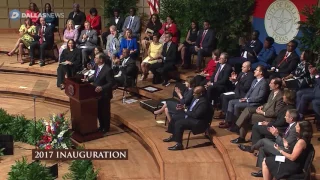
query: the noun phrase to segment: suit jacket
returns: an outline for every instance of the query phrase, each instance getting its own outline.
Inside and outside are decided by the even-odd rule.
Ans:
[[[112,54],[117,56],[120,51],[120,43],[119,39],[111,34],[109,34],[107,38],[106,50],[107,54],[106,52],[107,55],[109,51],[110,52],[112,51]],[[113,45],[112,44],[113,41],[115,48],[115,50],[112,50],[114,48],[109,46]]]
[[[98,66],[95,67],[95,72],[93,76],[89,80],[89,82],[93,82],[93,85],[96,86],[101,86],[102,88],[102,98],[111,99],[113,98],[112,88],[115,84],[114,75],[113,76],[113,71],[108,65],[104,64],[104,65],[99,73],[97,77],[96,76]]]
[[[252,83],[251,87],[247,93],[245,97],[246,99],[247,97],[247,102],[251,104],[256,104],[254,105],[262,104],[268,94],[268,90],[269,88],[267,80],[264,78],[262,78],[257,84],[257,79],[255,79]]]
[[[268,124],[268,127],[272,127],[272,126],[276,127],[279,131],[279,132],[284,133],[286,129],[288,126],[288,124],[285,119],[285,115],[287,111],[287,110],[291,109],[295,109],[296,107],[294,105],[288,104],[286,105],[285,105],[277,112],[277,116],[276,119],[271,120]]]
[[[109,21],[109,22],[106,27],[109,27],[113,25],[116,26],[118,33],[121,33],[122,32],[122,28],[124,24],[125,19],[123,17],[119,16],[119,19],[117,23],[116,22],[115,20],[117,19],[115,17],[111,17]]]
[[[276,141],[275,141],[280,147],[284,147],[283,141],[283,137],[288,142],[289,148],[287,150],[283,148],[285,152],[286,151],[288,153],[292,152],[294,146],[297,141],[298,134],[297,133],[295,128],[296,124],[296,121],[290,128],[286,134],[283,134],[283,136],[277,136]]]
[[[70,12],[66,22],[70,19],[74,21],[75,25],[80,25],[82,28],[84,25],[85,20],[86,22],[86,17],[85,13],[84,13],[81,11],[73,17],[74,13],[73,11],[71,12]]]
[[[248,51],[247,52],[247,59],[255,59],[256,57],[260,52],[263,47],[263,43],[258,39],[253,42],[251,41],[247,43],[246,44],[246,45],[242,47],[242,52]]]
[[[215,70],[215,71],[211,77],[210,82],[212,82],[214,86],[215,85],[220,85],[230,87],[231,85],[231,81],[230,83],[229,78],[232,72],[232,68],[229,64],[225,64],[223,68],[221,69],[216,82],[214,82],[215,77],[218,72],[220,68],[221,64],[218,64]]]
[[[281,51],[280,51],[279,55],[276,58],[273,63],[272,67],[276,67],[274,68],[278,69],[278,73],[283,74],[283,76],[289,75],[289,74],[295,70],[300,60],[300,58],[296,52],[294,51],[288,56],[286,60],[284,60],[281,64],[279,63],[283,60],[286,54],[287,50],[285,49]],[[279,65],[280,64],[280,67]]]
[[[87,30],[82,30],[78,40],[79,42],[79,44],[84,45],[90,47],[96,47],[98,42],[98,38],[97,33],[94,29],[91,29],[89,33],[87,34],[88,38],[84,41],[82,41],[82,38],[85,33],[86,35]]]
[[[53,29],[48,26],[44,26],[47,28],[45,28],[44,39],[45,41],[43,42],[47,42],[49,45],[53,45],[54,41],[54,34],[52,30]],[[34,37],[34,41],[39,41],[40,39],[40,33],[39,35],[40,29],[43,27],[40,25],[36,27],[36,31]]]
[[[237,77],[237,82],[235,86],[234,92],[235,92],[236,99],[239,99],[245,97],[246,94],[250,88],[253,80],[254,80],[255,76],[254,78],[253,72],[249,71],[245,76],[243,72],[241,72]]]
[[[120,69],[124,74],[125,75],[128,77],[134,77],[136,76],[138,72],[137,71],[136,63],[134,59],[133,61],[133,59],[129,57],[129,58],[124,65],[122,64],[124,60],[123,58],[120,62]]]
[[[168,42],[167,44],[166,42],[163,46],[162,52],[161,55],[165,58],[163,62],[166,64],[176,64],[177,60],[177,48],[178,48],[177,44],[176,44],[172,42],[171,43],[169,49],[167,49]]]
[[[131,25],[131,31],[132,29],[133,36],[136,36],[140,34],[140,17],[136,16],[135,15],[133,21]],[[126,31],[127,27],[129,24],[131,16],[130,16],[126,17],[126,18],[123,25],[122,30],[124,32]]]
[[[264,116],[268,118],[276,117],[278,112],[282,108],[284,104],[283,103],[283,93],[280,89],[279,91],[274,98],[274,91],[272,91],[269,95],[267,103],[264,104],[262,109],[265,113],[265,115]]]
[[[212,51],[214,46],[215,33],[214,32],[212,29],[208,29],[206,34],[202,42],[202,48],[204,49],[208,49],[208,51]],[[199,31],[199,35],[197,36],[196,45],[198,47],[200,47],[200,44],[203,37],[202,38],[204,30],[205,29],[203,29]]]

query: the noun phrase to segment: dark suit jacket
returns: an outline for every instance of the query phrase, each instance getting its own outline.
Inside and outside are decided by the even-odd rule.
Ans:
[[[112,99],[113,95],[112,91],[112,87],[113,87],[115,83],[113,71],[112,70],[108,65],[104,64],[104,65],[99,73],[97,77],[96,76],[98,66],[95,67],[95,72],[91,79],[89,79],[89,82],[93,82],[93,85],[96,86],[101,86],[102,88],[102,96],[103,98]]]
[[[220,85],[230,87],[231,85],[231,81],[230,83],[229,78],[232,72],[232,68],[229,64],[225,64],[223,68],[220,72],[219,74],[216,82],[214,82],[214,77],[215,79],[216,74],[220,68],[220,64],[218,64],[216,68],[214,73],[213,74],[210,79],[210,82],[213,82],[213,85]]]
[[[298,138],[297,134],[298,135],[295,128],[296,124],[296,121],[290,128],[288,132],[286,133],[288,134],[283,134],[283,136],[277,136],[276,141],[275,141],[280,147],[284,147],[283,140],[284,137],[288,143],[289,147],[288,150],[284,149],[284,151],[286,151],[288,153],[292,152],[294,146],[297,141],[297,136]]]
[[[278,72],[279,74],[283,74],[281,77],[288,75],[295,70],[300,60],[300,58],[295,51],[291,52],[291,53],[287,58],[287,59],[280,64],[280,67],[279,64],[282,61],[286,54],[287,50],[285,49],[281,51],[280,52],[279,54],[273,62],[272,68],[273,67],[280,70]]]
[[[110,19],[107,27],[109,27],[113,25],[116,26],[118,33],[121,33],[122,32],[122,28],[125,20],[123,17],[119,16],[118,24],[117,22],[116,24],[115,17],[111,17]]]
[[[244,47],[243,45],[242,52],[247,51],[248,55],[247,53],[247,59],[251,59],[251,58],[255,59],[255,58],[260,52],[263,47],[263,43],[258,39],[257,41],[256,39],[254,43],[249,42],[248,41]]]
[[[274,91],[271,92],[268,98],[268,102],[263,105],[263,109],[262,109],[265,113],[265,117],[269,118],[276,117],[278,112],[282,108],[284,104],[283,103],[283,92],[280,90],[273,99],[274,93]]]
[[[79,44],[91,47],[96,47],[98,43],[98,37],[97,32],[93,29],[91,29],[89,33],[87,35],[89,39],[87,39],[83,42],[82,43],[82,38],[85,33],[86,35],[87,30],[82,30],[80,35],[78,39]]]
[[[246,94],[250,88],[253,80],[254,80],[255,76],[254,78],[253,72],[249,71],[244,77],[241,76],[245,73],[241,72],[237,77],[237,83],[234,90],[235,94],[236,97],[234,98],[239,99],[245,97]]]
[[[72,19],[74,21],[75,25],[81,25],[79,26],[84,27],[84,23],[86,20],[86,18],[85,13],[84,13],[81,11],[73,17],[74,13],[73,11],[71,12],[70,12],[66,22],[70,19]]]
[[[135,36],[136,36],[140,34],[141,26],[140,17],[135,15],[133,21],[131,25],[131,29],[134,37]],[[124,23],[122,27],[122,31],[125,32],[125,31],[127,28],[127,27],[129,24],[131,16],[127,16],[125,19]]]
[[[138,73],[137,71],[137,67],[135,62],[136,61],[131,58],[129,58],[125,64],[123,65],[125,66],[122,66],[122,62],[125,60],[123,58],[120,63],[121,64],[120,69],[124,74],[125,75],[128,77],[136,77],[137,73]]]
[[[269,128],[270,127],[274,126],[275,127],[280,131],[278,132],[284,133],[286,129],[288,126],[288,124],[285,119],[285,115],[287,111],[287,110],[291,109],[295,109],[296,107],[294,105],[288,104],[286,105],[285,105],[277,112],[277,116],[276,119],[272,120],[268,123]]]
[[[177,44],[176,44],[172,42],[171,43],[169,48],[167,51],[167,47],[168,43],[165,43],[163,46],[162,52],[162,56],[165,57],[164,64],[176,64],[177,60]]]
[[[268,84],[267,80],[264,78],[262,78],[256,85],[257,79],[255,79],[252,83],[251,87],[247,93],[245,97],[249,100],[248,101],[251,105],[256,104],[254,105],[262,104],[265,100],[268,94],[269,85]]]
[[[45,30],[44,39],[45,37],[45,42],[46,42],[50,45],[52,46],[54,42],[54,34],[52,30],[53,29],[48,26],[46,26]],[[40,25],[36,27],[36,32],[34,36],[34,41],[39,41],[40,39],[39,32],[42,26]]]
[[[208,29],[206,34],[202,42],[202,48],[209,50],[207,51],[212,51],[214,46],[215,33],[214,32],[212,29]],[[201,44],[202,36],[204,31],[203,29],[199,31],[199,34],[196,41],[196,46],[199,47],[200,47],[200,42]]]

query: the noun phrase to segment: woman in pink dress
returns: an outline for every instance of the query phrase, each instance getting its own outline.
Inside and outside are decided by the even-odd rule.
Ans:
[[[29,5],[29,9],[26,10],[26,11],[27,18],[28,16],[36,27],[39,23],[38,21],[39,19],[39,14],[40,12],[36,4],[34,3],[30,3]]]
[[[63,50],[67,48],[67,42],[71,39],[73,39],[76,43],[78,35],[78,31],[75,28],[74,21],[70,19],[70,20],[67,21],[67,23],[66,28],[64,32],[64,36],[63,38],[64,42],[61,46],[59,50],[59,59],[60,61],[60,57]]]

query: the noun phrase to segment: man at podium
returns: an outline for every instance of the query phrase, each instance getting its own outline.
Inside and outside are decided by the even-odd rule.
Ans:
[[[108,59],[106,55],[102,53],[98,53],[95,57],[94,62],[95,60],[95,72],[93,76],[89,79],[89,82],[92,82],[95,87],[95,92],[97,93],[101,93],[101,97],[98,101],[98,117],[100,126],[99,127],[99,131],[106,132],[108,132],[110,128],[110,102],[113,97],[112,88],[115,84],[114,75],[109,63],[107,63]]]

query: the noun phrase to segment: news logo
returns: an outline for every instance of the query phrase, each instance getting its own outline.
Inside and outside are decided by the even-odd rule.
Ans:
[[[10,11],[9,14],[9,18],[12,20],[19,20],[21,16],[21,12],[19,10],[15,9],[14,9]]]
[[[44,18],[48,17],[55,18],[64,18],[64,13],[32,13],[27,14],[25,13],[21,13],[19,10],[15,9],[14,9],[9,12],[9,18],[12,20],[19,20],[21,18],[33,18],[31,19],[35,18],[39,18],[43,17]]]

